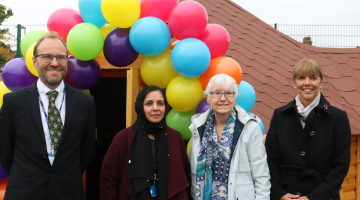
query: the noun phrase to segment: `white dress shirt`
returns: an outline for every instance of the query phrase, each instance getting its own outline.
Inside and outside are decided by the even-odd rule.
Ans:
[[[52,166],[55,157],[52,155],[54,155],[54,151],[51,146],[51,137],[49,131],[49,127],[47,123],[47,120],[45,115],[41,104],[39,99],[40,112],[41,114],[42,123],[44,132],[48,155],[49,155],[49,160]],[[63,81],[61,81],[60,85],[54,90],[58,92],[57,98],[56,96],[55,105],[59,110],[61,106],[60,117],[61,115],[62,124],[64,127],[65,119],[65,96],[64,89],[65,85]],[[53,90],[49,89],[39,78],[37,82],[37,87],[46,115],[48,115],[48,111],[49,99],[46,93]]]

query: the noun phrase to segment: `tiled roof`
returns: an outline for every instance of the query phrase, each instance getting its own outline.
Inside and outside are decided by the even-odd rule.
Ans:
[[[243,79],[252,85],[256,92],[256,101],[255,105],[251,111],[262,119],[265,127],[265,132],[267,132],[274,109],[281,106],[285,105],[295,97],[297,93],[293,86],[292,74],[291,72],[294,65],[303,58],[311,58],[318,62],[322,68],[325,75],[324,83],[321,91],[329,102],[334,106],[346,111],[350,120],[352,135],[360,135],[360,48],[343,49],[335,48],[319,48],[298,42],[290,37],[278,31],[230,0],[198,0],[207,10],[209,18],[209,23],[215,23],[223,26],[229,31],[231,43],[226,55],[238,61],[242,68],[243,72]]]

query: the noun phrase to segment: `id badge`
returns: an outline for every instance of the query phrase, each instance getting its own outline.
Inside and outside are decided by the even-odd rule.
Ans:
[[[154,185],[150,186],[150,189],[151,197],[156,197],[157,196],[156,185],[155,183]]]
[[[48,157],[51,165],[53,165],[54,160],[55,156],[56,155],[48,153]]]

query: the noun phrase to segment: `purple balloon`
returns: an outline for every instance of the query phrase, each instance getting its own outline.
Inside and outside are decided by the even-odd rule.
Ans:
[[[101,76],[100,65],[99,67],[98,63],[94,60],[85,61],[79,60],[72,56],[69,56],[67,73],[64,79],[67,83],[73,87],[80,89],[89,89],[96,85],[99,80]]]
[[[0,164],[0,182],[1,182],[7,179],[8,177],[8,176],[4,170],[2,168]]]
[[[208,104],[206,98],[202,99],[204,100],[201,100],[197,108],[196,113],[202,113],[207,111],[207,110],[211,108],[210,104]]]
[[[110,32],[107,36],[105,40],[103,49],[104,55],[107,61],[111,64],[118,67],[124,67],[129,65],[133,63],[137,58],[139,54],[139,53],[135,51],[131,45],[129,38],[130,28],[124,29],[117,28]]]
[[[28,69],[26,65],[25,60],[24,58],[15,58],[6,63],[3,69],[2,73],[2,77],[3,81],[7,88],[8,88],[12,91],[15,91],[31,85],[32,84],[39,78],[35,76],[28,70]]]

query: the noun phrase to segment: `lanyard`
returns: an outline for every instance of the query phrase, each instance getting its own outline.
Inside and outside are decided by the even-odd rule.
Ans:
[[[38,98],[42,108],[43,112],[44,113],[48,128],[49,132],[49,136],[50,134],[50,130],[49,126],[48,117],[45,110],[43,103],[40,96],[39,90],[37,88]],[[61,104],[59,111],[60,116],[61,114],[61,110],[63,105],[65,94],[65,84],[64,87],[63,96]],[[52,148],[52,143],[50,139],[50,144]]]

